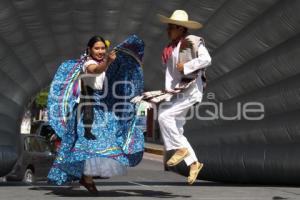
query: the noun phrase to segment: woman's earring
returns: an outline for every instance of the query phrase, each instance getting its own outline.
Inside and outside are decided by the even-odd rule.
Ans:
[[[85,55],[88,56],[89,56],[89,49],[87,48],[85,52]]]

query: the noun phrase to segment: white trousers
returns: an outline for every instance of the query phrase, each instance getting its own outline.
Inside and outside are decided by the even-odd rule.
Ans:
[[[184,161],[186,162],[187,166],[191,165],[194,162],[198,160],[192,147],[185,136],[183,135],[184,131],[183,127],[186,122],[186,117],[187,113],[192,107],[195,103],[201,101],[202,97],[202,93],[195,87],[191,87],[186,91],[182,94],[173,99],[169,102],[165,102],[160,105],[159,110],[158,119],[161,133],[164,143],[166,151],[183,148],[187,148],[190,154]]]

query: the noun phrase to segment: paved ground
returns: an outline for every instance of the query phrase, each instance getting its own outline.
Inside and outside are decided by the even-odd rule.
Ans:
[[[163,145],[159,144],[152,143],[148,142],[146,142],[145,145],[145,152],[152,153],[150,154],[162,155],[164,154],[164,150]]]
[[[31,186],[14,183],[0,183],[0,200],[43,200],[72,199],[76,200],[103,199],[120,199],[124,200],[147,199],[179,199],[190,200],[194,199],[221,200],[252,200],[257,199],[261,200],[300,199],[300,188],[290,187],[273,187],[251,186],[237,186],[201,181],[192,186],[188,186],[185,182],[186,178],[173,173],[163,171],[163,166],[161,160],[161,156],[146,154],[145,159],[138,167],[130,169],[128,176],[122,177],[117,177],[110,179],[97,180],[97,186],[100,191],[99,195],[95,196],[91,195],[83,188],[76,185],[73,187],[62,187],[50,186],[45,183],[41,183]]]

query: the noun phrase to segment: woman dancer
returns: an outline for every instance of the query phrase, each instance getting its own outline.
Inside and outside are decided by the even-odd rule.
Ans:
[[[55,161],[49,173],[48,178],[50,182],[61,185],[71,181],[78,180],[89,191],[93,193],[98,192],[92,177],[109,177],[117,175],[125,175],[127,166],[135,166],[141,161],[143,153],[144,143],[143,132],[135,126],[136,108],[134,104],[130,103],[130,99],[142,93],[143,89],[143,76],[141,66],[141,61],[144,50],[144,42],[136,36],[132,35],[116,47],[106,56],[109,43],[99,36],[92,37],[88,42],[86,55],[78,60],[70,60],[62,63],[57,72],[51,85],[48,99],[49,121],[50,124],[61,139],[61,146],[59,150]]]

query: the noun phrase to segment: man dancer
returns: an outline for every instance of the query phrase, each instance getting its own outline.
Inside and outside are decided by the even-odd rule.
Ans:
[[[211,58],[205,46],[203,39],[188,33],[188,29],[198,29],[202,27],[200,23],[188,20],[188,14],[182,10],[175,10],[170,18],[161,15],[157,15],[162,23],[168,24],[167,30],[168,36],[171,42],[164,50],[162,55],[163,63],[166,67],[165,84],[166,91],[170,92],[175,91],[183,85],[186,86],[180,95],[173,95],[173,97],[168,104],[160,106],[158,118],[159,123],[166,150],[176,150],[174,154],[167,162],[167,166],[174,166],[184,160],[190,168],[188,179],[188,184],[193,184],[203,166],[198,160],[193,149],[187,139],[183,134],[184,130],[183,129],[186,120],[185,118],[188,111],[194,104],[202,100],[204,80],[204,71],[211,63]]]

